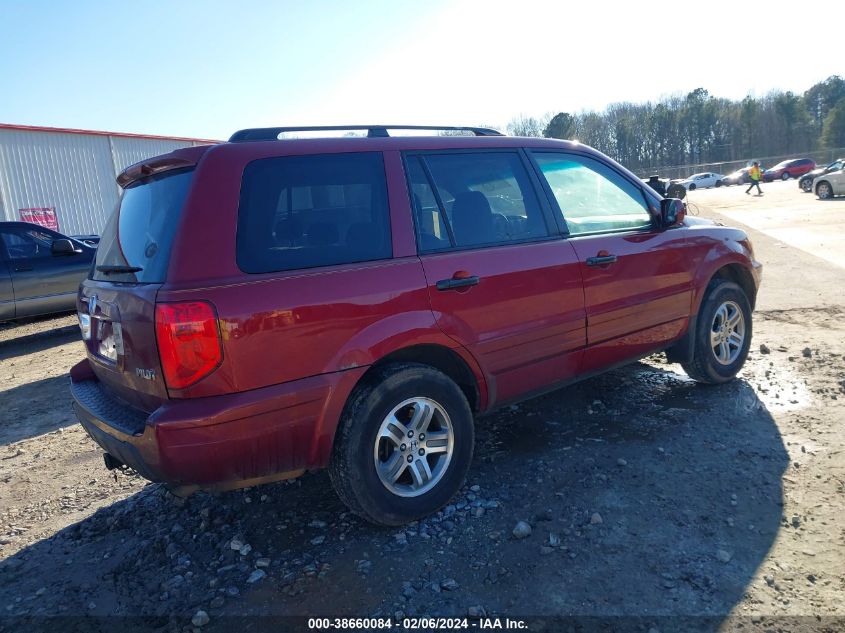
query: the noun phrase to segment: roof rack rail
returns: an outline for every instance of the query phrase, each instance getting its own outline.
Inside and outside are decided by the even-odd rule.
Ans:
[[[401,125],[341,125],[337,126],[313,126],[291,127],[278,127],[243,129],[236,132],[230,137],[229,142],[237,142],[277,140],[280,134],[285,132],[338,131],[367,130],[367,137],[390,137],[388,130],[426,130],[449,131],[462,131],[471,132],[477,136],[503,136],[500,132],[492,129],[479,127],[440,126]]]

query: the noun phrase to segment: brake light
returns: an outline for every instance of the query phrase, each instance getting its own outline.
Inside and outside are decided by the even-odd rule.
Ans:
[[[163,374],[168,389],[182,389],[194,384],[214,371],[222,361],[222,351],[215,309],[210,303],[202,301],[191,302],[157,303],[155,310],[155,325],[158,348]]]

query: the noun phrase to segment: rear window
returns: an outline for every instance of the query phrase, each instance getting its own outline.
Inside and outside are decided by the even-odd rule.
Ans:
[[[117,209],[108,222],[101,237],[92,276],[95,280],[149,283],[162,283],[165,279],[173,239],[193,175],[193,170],[182,170],[177,172],[169,172],[137,181],[126,188]]]
[[[242,272],[263,273],[326,266],[390,258],[392,251],[384,165],[380,152],[280,157],[253,161],[244,169],[238,218],[237,241],[237,263]]]

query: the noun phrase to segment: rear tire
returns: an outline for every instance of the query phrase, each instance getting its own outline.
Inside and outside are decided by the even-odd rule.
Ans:
[[[347,403],[338,428],[329,468],[332,484],[341,500],[354,512],[369,522],[389,526],[402,525],[433,513],[447,503],[463,484],[472,459],[474,438],[473,416],[464,393],[448,376],[430,366],[412,363],[385,365],[355,390]]]
[[[698,314],[692,360],[681,364],[686,373],[696,381],[707,384],[719,384],[733,380],[744,364],[750,348],[752,333],[751,309],[749,299],[738,284],[722,279],[714,279],[710,283]]]
[[[812,191],[812,180],[810,179],[805,179],[807,178],[801,180],[799,184],[801,189],[805,192],[809,192],[808,193]]]

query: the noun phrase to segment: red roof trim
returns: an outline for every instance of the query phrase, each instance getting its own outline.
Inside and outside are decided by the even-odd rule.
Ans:
[[[76,134],[136,138],[159,140],[167,140],[193,142],[207,143],[214,144],[223,142],[219,140],[169,136],[114,132],[68,128],[46,127],[0,123],[0,129],[6,129],[24,131],[47,132]]]

